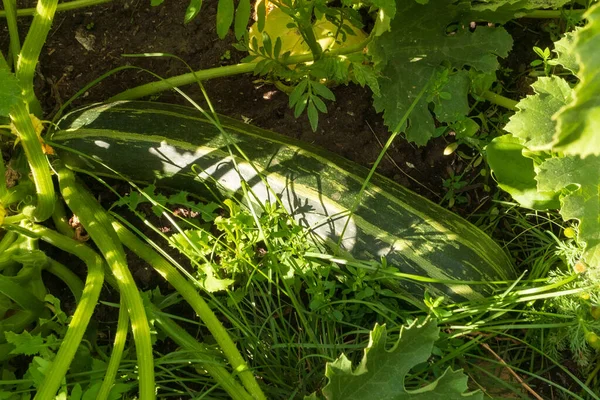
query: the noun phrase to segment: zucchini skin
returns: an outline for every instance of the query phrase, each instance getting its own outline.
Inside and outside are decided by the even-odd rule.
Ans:
[[[65,148],[70,148],[92,157],[131,180],[151,183],[193,193],[207,193],[207,187],[223,196],[241,195],[241,175],[261,202],[275,200],[273,191],[295,219],[329,243],[338,243],[351,207],[368,173],[366,168],[320,148],[222,116],[218,118],[229,137],[224,135],[196,109],[169,104],[135,101],[93,105],[71,112],[61,119],[51,137],[56,152],[69,168],[116,177],[115,173]],[[386,258],[388,265],[397,267],[400,272],[445,280],[492,282],[515,279],[516,272],[507,254],[481,230],[459,216],[382,176],[375,174],[364,192],[360,205],[349,222],[342,242],[342,252],[363,260]],[[426,288],[435,295],[446,294],[456,301],[480,299],[494,291],[496,285],[436,284],[418,284],[413,281],[394,279],[392,285],[397,290],[403,290],[420,300]],[[239,156],[231,157],[229,144],[233,141],[253,164]],[[267,189],[263,180],[267,180],[271,190]]]

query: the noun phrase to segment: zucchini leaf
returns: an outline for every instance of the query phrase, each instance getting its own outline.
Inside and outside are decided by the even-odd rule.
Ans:
[[[574,90],[574,101],[560,112],[557,116],[557,130],[554,137],[555,141],[554,150],[563,152],[568,155],[578,155],[582,157],[593,155],[600,155],[600,22],[600,2],[587,12],[588,23],[583,29],[577,30],[573,52],[579,64],[578,76],[581,80]]]
[[[535,94],[522,99],[517,105],[519,111],[511,117],[504,129],[512,134],[521,140],[523,145],[534,151],[545,150],[550,150],[556,128],[556,122],[552,117],[557,112],[572,101],[572,90],[566,81],[558,77],[554,76],[552,77],[542,77],[532,84]]]
[[[551,61],[555,64],[560,64],[565,68],[570,71],[575,75],[577,75],[579,70],[579,66],[577,60],[573,51],[574,43],[577,31],[582,28],[577,28],[572,32],[568,32],[564,35],[562,39],[554,43],[554,51],[557,55],[556,60]]]
[[[406,390],[405,379],[410,370],[417,365],[426,361],[430,357],[434,342],[438,339],[439,329],[434,321],[430,320],[419,326],[416,322],[408,327],[402,327],[399,339],[391,349],[386,350],[387,334],[386,327],[376,324],[370,335],[370,340],[360,364],[354,369],[350,360],[344,355],[326,365],[326,375],[329,383],[322,390],[323,396],[328,400],[372,400],[388,399],[393,400],[438,400],[469,399],[483,399],[482,392],[467,393],[467,377],[461,370],[453,371],[449,368],[434,382],[415,390]],[[318,395],[314,394],[306,399],[317,399]]]
[[[559,208],[558,193],[552,191],[546,192],[539,192],[537,187],[535,165],[534,160],[523,155],[525,148],[518,139],[511,135],[504,135],[494,139],[486,148],[487,160],[501,189],[509,193],[521,206],[539,210],[555,209]]]
[[[473,16],[467,4],[450,5],[444,0],[432,0],[423,5],[413,2],[397,1],[397,14],[391,24],[391,30],[374,39],[368,48],[369,53],[382,74],[379,80],[380,96],[374,96],[374,106],[378,112],[383,112],[384,123],[392,129],[396,128],[404,115],[434,72],[444,65],[445,69],[461,69],[468,66],[484,73],[494,72],[498,67],[497,56],[505,57],[512,46],[511,36],[502,28],[486,27],[479,26],[472,33],[469,29],[469,22]],[[434,135],[435,129],[433,118],[429,110],[430,97],[429,93],[419,101],[410,117],[408,126],[405,132],[408,140],[423,146]],[[447,92],[444,97],[460,102],[465,101],[468,92],[466,87],[458,87],[451,92]]]
[[[568,156],[566,157],[549,159],[542,163],[537,177],[539,190],[556,191],[563,190],[565,194],[561,198],[561,208],[560,213],[565,220],[574,219],[579,220],[578,242],[585,243],[583,258],[589,266],[600,267],[600,156],[589,156],[584,159],[578,156]]]

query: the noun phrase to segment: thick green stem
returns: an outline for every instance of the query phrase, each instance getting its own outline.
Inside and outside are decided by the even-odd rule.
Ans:
[[[139,257],[149,263],[159,274],[164,277],[190,305],[204,323],[223,352],[249,393],[256,399],[266,399],[257,382],[227,331],[207,304],[194,287],[167,261],[121,224],[113,220],[112,225],[122,243]]]
[[[0,275],[0,293],[9,298],[18,305],[21,309],[30,311],[35,314],[39,314],[40,311],[44,309],[44,303],[24,287],[15,282],[14,280],[4,276],[5,275]]]
[[[96,397],[97,400],[107,400],[115,380],[125,347],[129,324],[129,316],[123,295],[120,300],[120,306],[116,332],[115,335],[113,347],[111,354],[109,363],[103,381]]]
[[[29,219],[27,218],[29,217],[24,214],[19,214],[10,216],[4,218],[4,225],[12,224],[16,224],[21,223],[19,222]]]
[[[116,280],[121,295],[125,300],[130,318],[138,363],[139,369],[139,391],[141,400],[151,400],[156,398],[155,388],[153,355],[149,324],[146,315],[141,296],[133,278],[128,268],[124,250],[111,224],[110,218],[106,212],[83,186],[77,183],[73,172],[59,165],[57,167],[59,182],[62,194],[68,206],[78,218],[103,255],[111,269]]]
[[[201,70],[146,84],[127,90],[110,98],[109,101],[128,100],[136,99],[158,93],[166,90],[200,81],[229,76],[253,72],[258,60],[256,62],[244,63],[233,65]],[[369,39],[356,45],[335,49],[329,52],[330,55],[344,55],[362,51],[370,41]],[[286,65],[292,65],[312,61],[314,60],[312,54],[302,54],[304,55],[292,56],[286,60]]]
[[[42,49],[52,24],[53,19],[57,6],[58,0],[38,0],[35,14],[17,61],[16,75],[19,80],[23,90],[23,95],[25,100],[29,106],[29,110],[40,118],[42,114],[41,106],[35,95],[33,81],[36,66]]]
[[[49,259],[49,264],[44,269],[57,277],[64,282],[72,293],[77,303],[81,302],[81,297],[84,289],[84,285],[77,275],[75,275],[72,271],[62,264],[53,259]]]
[[[12,56],[12,61],[15,67],[17,62],[20,50],[21,50],[18,30],[17,23],[16,0],[3,0],[4,7],[6,15],[8,29],[9,33],[10,43],[10,52]]]
[[[17,233],[9,231],[4,236],[0,241],[0,258],[4,256],[5,256],[5,252],[11,247],[16,244],[17,239],[19,239],[19,237]]]
[[[58,4],[56,11],[59,12],[72,10],[111,2],[114,0],[77,0],[73,1],[69,1]],[[33,16],[37,10],[34,8],[29,8],[25,9],[17,9],[17,16]],[[6,11],[0,9],[0,17],[6,17],[7,15]]]
[[[481,96],[485,99],[492,103],[513,111],[517,111],[518,110],[517,106],[518,102],[516,101],[490,91],[485,91]]]
[[[102,258],[87,246],[41,225],[31,224],[26,226],[11,226],[7,229],[12,229],[29,237],[38,238],[64,251],[74,255],[82,260],[88,268],[88,273],[82,295],[57,354],[46,374],[42,383],[38,390],[34,399],[45,400],[54,398],[74,357],[92,316],[99,298],[104,279],[103,262]]]
[[[69,223],[69,218],[67,217],[66,210],[64,204],[61,200],[57,200],[55,204],[55,208],[52,215],[52,219],[56,229],[62,234],[68,237],[75,238],[75,231]]]
[[[55,200],[55,192],[50,173],[50,170],[47,158],[43,152],[42,145],[36,132],[24,102],[18,101],[11,109],[10,117],[15,127],[22,146],[29,164],[37,195],[37,204],[31,213],[34,221],[40,222],[49,218],[53,212]]]
[[[206,370],[227,393],[235,400],[252,400],[253,398],[234,378],[226,369],[221,366],[222,362],[221,357],[217,356],[214,351],[198,341],[181,327],[164,314],[155,306],[150,303],[148,311],[158,325],[173,341],[186,350],[195,353],[198,360],[206,360],[200,364],[202,369]]]

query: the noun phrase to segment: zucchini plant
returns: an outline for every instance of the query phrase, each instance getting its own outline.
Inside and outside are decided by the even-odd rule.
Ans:
[[[34,389],[36,399],[69,398],[116,398],[127,392],[143,400],[156,398],[160,393],[154,327],[195,358],[185,361],[233,399],[266,399],[283,393],[271,381],[263,384],[261,374],[273,361],[271,350],[284,351],[274,328],[288,311],[281,306],[260,326],[272,339],[257,341],[248,331],[249,318],[232,319],[228,307],[238,311],[243,307],[237,293],[231,293],[226,307],[214,299],[212,287],[226,288],[233,280],[205,267],[203,285],[160,249],[148,247],[123,219],[105,210],[72,170],[185,189],[206,190],[243,221],[258,221],[262,210],[290,216],[285,226],[305,223],[304,231],[315,251],[302,256],[335,265],[342,273],[326,283],[333,293],[342,285],[374,291],[365,281],[381,282],[381,294],[430,313],[451,328],[473,332],[482,324],[456,325],[460,311],[481,317],[485,307],[496,310],[482,321],[493,321],[515,304],[538,301],[573,277],[539,288],[527,287],[510,294],[519,282],[508,255],[484,233],[461,218],[374,173],[384,153],[369,172],[319,149],[211,113],[159,103],[119,102],[85,107],[67,114],[56,126],[45,121],[33,84],[35,67],[56,11],[62,8],[56,0],[40,0],[23,46],[17,32],[15,1],[3,0],[11,48],[0,56],[0,130],[18,144],[10,163],[0,163],[0,193],[0,326],[0,362],[22,355],[34,357],[21,380],[8,368],[1,379],[10,389],[0,394],[11,399]],[[257,2],[255,9],[256,22],[248,29],[251,8],[248,0],[239,1],[236,11],[231,0],[219,0],[217,34],[224,38],[233,23],[239,49],[250,53],[243,64],[176,77],[124,92],[114,99],[131,99],[187,83],[239,73],[254,73],[288,91],[296,115],[306,112],[314,130],[334,95],[328,85],[352,82],[371,87],[377,109],[393,133],[387,146],[402,131],[410,141],[421,145],[439,133],[439,122],[455,130],[476,122],[469,118],[468,94],[514,108],[511,101],[491,91],[499,57],[506,56],[511,46],[511,36],[500,26],[492,25],[535,10],[536,5],[527,1],[490,3],[453,2],[342,2],[340,7],[324,1]],[[544,84],[575,100],[559,112],[557,134],[534,156],[539,179],[543,205],[555,204],[558,190],[565,218],[582,218],[578,237],[586,242],[583,269],[597,262],[593,218],[595,177],[575,175],[585,167],[595,167],[596,57],[598,6],[587,13],[590,24],[578,32],[575,46],[565,45],[565,57],[573,52],[582,83],[573,90],[554,77],[535,85],[541,97]],[[358,368],[345,355],[328,364],[324,376],[311,377],[310,388],[285,387],[292,395],[313,393],[310,398],[364,398],[363,388],[388,376],[373,394],[423,398],[431,395],[482,398],[482,393],[467,393],[466,375],[448,368],[401,385],[411,370],[429,359],[440,331],[431,318],[415,319],[409,309],[410,328],[401,328],[395,349],[386,350],[387,329],[376,324]],[[90,383],[77,380],[81,354],[89,354],[94,313],[105,281],[119,297],[116,330],[111,353],[88,368],[99,367]],[[324,308],[325,299],[313,300],[307,310],[302,297],[320,291],[321,277],[304,293],[302,284],[292,285],[280,271],[255,269],[267,285],[261,288],[263,299],[282,291],[296,310],[299,332],[310,337],[312,347],[321,345],[316,332],[329,324],[313,324],[311,312]],[[229,245],[241,234],[222,216],[215,224],[224,232],[203,250],[183,231],[176,238],[195,251],[198,258],[209,264],[214,250],[224,246],[238,263],[246,258],[248,249]],[[125,248],[147,262],[176,292],[168,295],[141,293],[129,269]],[[207,341],[198,340],[163,310],[183,298],[201,321]],[[60,302],[48,292],[45,270],[67,286],[76,303],[70,319],[60,308]],[[279,230],[268,237],[260,224],[249,224],[275,267],[281,267],[268,238],[282,238]],[[125,388],[118,373],[127,355],[127,338],[130,328],[136,359]],[[76,273],[59,261],[43,243],[78,258],[88,269]],[[581,324],[588,345],[597,346],[596,324]],[[364,336],[367,332],[338,314],[331,317],[353,329],[344,335]],[[376,314],[393,323],[399,311],[379,305]],[[362,25],[361,9],[373,14],[373,26],[366,30]],[[192,0],[185,20],[198,16],[201,3]],[[508,129],[512,130],[529,106],[519,102],[519,112]],[[440,310],[444,297],[466,304]],[[314,356],[332,360],[326,344]],[[68,222],[63,200],[77,221]],[[50,142],[43,134],[45,124],[53,134]],[[566,168],[571,179],[556,179]],[[83,227],[94,246],[84,243]],[[410,347],[414,354],[407,360],[404,350]],[[505,291],[498,289],[503,282],[511,286]],[[254,298],[246,303],[256,309]]]
[[[538,210],[558,208],[565,221],[576,221],[571,236],[576,238],[584,250],[578,259],[571,260],[570,267],[582,276],[581,280],[593,286],[588,297],[576,298],[566,302],[559,308],[578,309],[581,301],[581,325],[576,334],[572,332],[572,343],[586,343],[594,349],[598,348],[596,337],[600,332],[600,327],[591,313],[599,293],[597,283],[600,279],[599,205],[600,169],[600,124],[598,118],[600,107],[596,94],[600,86],[600,61],[596,55],[600,45],[600,4],[596,4],[587,12],[588,24],[566,35],[555,44],[556,58],[551,60],[557,74],[547,77],[541,77],[532,85],[535,94],[526,97],[517,104],[518,110],[504,129],[509,133],[493,140],[487,148],[488,160],[501,188],[506,191],[522,206]],[[558,74],[559,70],[575,76],[578,82],[574,85]]]

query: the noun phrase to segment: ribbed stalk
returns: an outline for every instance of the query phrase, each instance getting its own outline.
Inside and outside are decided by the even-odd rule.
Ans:
[[[52,23],[58,2],[58,0],[38,0],[35,14],[17,61],[16,75],[22,86],[24,98],[28,105],[31,112],[37,116],[41,116],[42,110],[38,100],[35,96],[33,81],[36,66],[43,46],[45,42]]]
[[[230,363],[240,378],[244,386],[255,399],[266,399],[252,372],[247,365],[227,331],[207,304],[198,293],[196,289],[167,261],[121,224],[113,220],[112,224],[121,242],[135,254],[148,263],[175,288],[175,289],[190,305],[208,329]]]
[[[55,193],[53,184],[51,178],[49,166],[47,159],[43,152],[42,146],[34,127],[24,102],[19,101],[11,109],[10,117],[15,127],[22,146],[29,164],[37,195],[37,203],[34,210],[30,212],[34,221],[40,222],[49,218],[53,212],[55,200]]]
[[[56,201],[54,211],[52,215],[52,220],[57,231],[64,235],[68,237],[75,238],[75,231],[69,223],[69,219],[67,216],[63,201],[59,200]]]
[[[164,314],[154,305],[150,304],[148,311],[158,325],[173,341],[186,350],[195,354],[195,358],[207,361],[200,363],[201,368],[207,371],[224,390],[235,400],[252,400],[253,398],[234,378],[227,370],[219,365],[221,361],[210,348],[198,341],[181,327]]]
[[[116,332],[113,346],[108,366],[103,381],[96,397],[97,400],[107,400],[113,386],[118,369],[121,361],[125,346],[129,325],[129,315],[127,310],[127,306],[122,295],[120,302],[120,306]]]
[[[69,289],[72,293],[77,303],[80,302],[84,287],[84,285],[77,275],[75,275],[72,271],[62,264],[53,259],[49,259],[49,264],[44,269],[57,277],[66,284]]]
[[[37,314],[44,309],[44,303],[24,287],[15,282],[14,280],[4,276],[5,275],[0,275],[0,293],[8,297],[22,309],[31,311],[32,313]]]
[[[7,227],[27,236],[40,239],[64,251],[74,255],[84,261],[88,269],[88,273],[82,295],[67,330],[57,354],[47,371],[43,381],[36,394],[34,399],[41,400],[54,399],[57,392],[73,359],[88,325],[98,301],[104,278],[103,261],[101,257],[87,246],[41,225],[31,224],[27,226],[13,226]]]
[[[61,166],[57,166],[59,181],[61,192],[68,206],[78,218],[105,258],[116,280],[121,295],[125,300],[131,321],[132,330],[136,351],[139,369],[139,384],[140,400],[146,400],[155,399],[154,367],[149,324],[146,315],[141,296],[128,268],[124,250],[111,224],[109,217],[106,212],[86,189],[76,182],[73,172]]]
[[[5,255],[5,251],[6,251],[11,247],[16,244],[17,239],[20,239],[17,233],[8,231],[0,241],[0,257],[6,256]]]
[[[14,314],[0,321],[0,343],[5,343],[5,332],[11,332],[20,333],[30,324],[37,319],[40,313],[37,309],[35,312],[28,310],[19,310]],[[4,359],[2,354],[0,352],[0,362]]]

